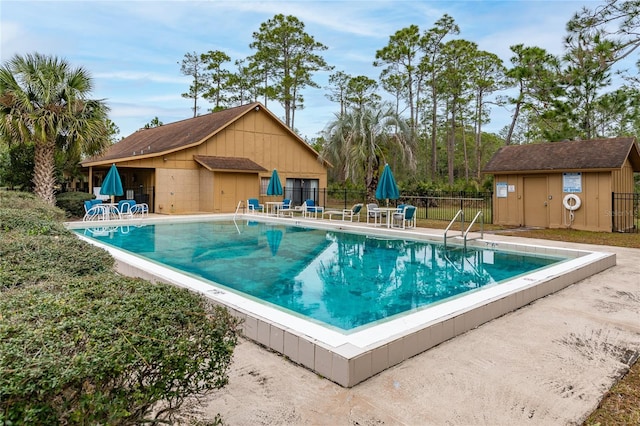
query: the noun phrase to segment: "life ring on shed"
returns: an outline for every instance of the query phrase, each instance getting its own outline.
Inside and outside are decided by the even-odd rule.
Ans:
[[[563,204],[566,209],[570,211],[574,211],[580,208],[581,204],[581,199],[575,194],[568,194],[564,197],[563,202]]]

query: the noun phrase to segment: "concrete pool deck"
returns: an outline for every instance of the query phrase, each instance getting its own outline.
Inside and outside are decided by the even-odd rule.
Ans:
[[[630,362],[640,351],[640,249],[561,243],[563,248],[616,253],[617,265],[445,342],[384,371],[351,388],[344,388],[250,341],[242,341],[235,351],[228,386],[203,401],[188,403],[183,411],[183,419],[212,419],[218,412],[228,425],[368,425],[379,424],[422,425],[543,425],[580,424],[595,408],[606,391],[627,369]],[[558,242],[486,234],[485,239],[509,243],[558,246]],[[424,229],[428,233],[441,231]]]

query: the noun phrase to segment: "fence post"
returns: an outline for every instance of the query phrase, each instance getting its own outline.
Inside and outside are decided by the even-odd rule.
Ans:
[[[615,221],[616,214],[615,203],[615,192],[611,192],[611,226],[612,232],[616,232]]]

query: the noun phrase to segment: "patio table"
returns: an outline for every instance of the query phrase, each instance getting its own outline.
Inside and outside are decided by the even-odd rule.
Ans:
[[[276,202],[270,201],[264,203],[266,207],[266,212],[269,214],[273,215],[277,215],[277,212],[279,208],[283,206],[283,201],[278,201]]]
[[[394,213],[398,211],[397,207],[379,207],[374,209],[374,211],[385,212],[386,212],[386,222],[387,228],[391,228],[391,217]]]

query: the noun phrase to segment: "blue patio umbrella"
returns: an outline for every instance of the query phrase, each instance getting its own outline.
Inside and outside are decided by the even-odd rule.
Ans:
[[[111,168],[103,180],[102,185],[100,190],[100,194],[105,195],[111,196],[112,200],[114,196],[120,196],[124,194],[123,188],[121,180],[119,173],[115,164],[112,164]]]
[[[274,169],[267,188],[267,195],[271,196],[274,195],[282,195],[283,193],[283,189],[276,169]]]
[[[399,190],[396,183],[392,172],[388,164],[386,164],[380,177],[376,191],[376,198],[380,200],[385,199],[398,199],[400,195]]]

